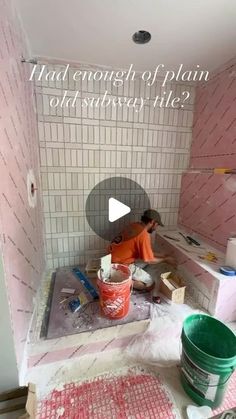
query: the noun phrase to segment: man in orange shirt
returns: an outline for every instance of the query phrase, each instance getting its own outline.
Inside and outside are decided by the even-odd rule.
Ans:
[[[141,222],[131,223],[121,234],[114,238],[110,245],[109,250],[112,256],[112,263],[128,264],[132,272],[133,284],[134,288],[142,290],[144,289],[148,290],[152,289],[155,281],[153,277],[147,271],[151,266],[164,262],[172,265],[176,267],[176,263],[174,259],[167,255],[154,253],[151,245],[150,234],[156,230],[158,226],[163,226],[160,215],[156,210],[150,209],[145,211],[141,218]]]

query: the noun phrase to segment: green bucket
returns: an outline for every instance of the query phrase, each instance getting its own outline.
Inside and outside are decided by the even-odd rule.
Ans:
[[[181,369],[181,381],[184,389],[189,396],[199,405],[206,405],[214,408],[219,406],[223,400],[224,394],[226,390],[228,382],[236,366],[236,337],[232,331],[221,322],[210,316],[201,314],[195,314],[188,317],[184,322],[181,336],[182,344]]]

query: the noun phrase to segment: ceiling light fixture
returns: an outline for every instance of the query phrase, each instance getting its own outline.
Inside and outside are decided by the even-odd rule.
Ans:
[[[151,38],[151,34],[147,31],[143,30],[138,30],[140,31],[135,32],[132,37],[133,41],[138,44],[144,44],[149,42]]]

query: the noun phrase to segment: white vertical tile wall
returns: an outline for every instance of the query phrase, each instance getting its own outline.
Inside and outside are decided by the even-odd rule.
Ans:
[[[68,80],[62,82],[36,81],[36,90],[40,147],[40,152],[47,250],[46,248],[48,267],[56,267],[85,262],[88,257],[101,253],[105,247],[105,242],[94,234],[86,221],[84,208],[89,191],[100,181],[111,176],[125,176],[139,183],[148,193],[152,207],[159,210],[167,227],[176,225],[178,212],[181,174],[188,166],[192,135],[193,101],[194,92],[191,86],[172,84],[166,88],[171,89],[178,94],[182,91],[191,89],[191,102],[183,109],[163,108],[153,107],[154,96],[160,94],[162,88],[159,81],[148,90],[142,80],[125,82],[124,86],[118,89],[105,82],[83,82],[79,85],[72,80],[71,72],[76,70],[70,69]],[[146,98],[146,103],[141,112],[136,112],[126,106],[117,109],[111,106],[107,108],[81,108],[81,97],[102,95],[106,90],[120,96],[127,94],[133,97],[142,93]],[[49,101],[52,96],[62,97],[65,88],[72,97],[79,88],[79,98],[74,108],[50,108]]]

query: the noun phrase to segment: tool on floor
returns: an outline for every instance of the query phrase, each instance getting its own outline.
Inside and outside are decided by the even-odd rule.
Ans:
[[[200,246],[200,243],[195,239],[188,235],[188,236],[185,237],[188,238],[192,243],[193,244],[197,245],[195,246]]]
[[[77,297],[70,301],[69,300],[68,306],[73,313],[77,312],[83,306],[84,306],[89,303],[89,301],[85,294],[82,291]]]
[[[177,238],[164,234],[163,236],[169,239],[179,242],[180,240]]]
[[[78,298],[76,299],[75,299],[69,302],[68,307],[69,305],[70,310],[74,313],[75,313],[79,310],[81,306],[80,299]]]
[[[61,293],[66,294],[74,294],[75,293],[75,289],[69,288],[62,288],[61,291]]]
[[[152,299],[153,302],[157,304],[160,304],[161,303],[161,299],[160,296],[153,296]]]
[[[71,296],[66,296],[68,297],[62,298],[64,299],[60,301],[59,304],[62,304],[71,298]]]
[[[97,299],[99,298],[98,294],[96,290],[90,283],[88,279],[84,274],[79,268],[73,268],[73,272],[80,281],[84,286],[93,298],[93,299]]]
[[[179,232],[179,233],[185,240],[189,245],[192,245],[192,240],[189,239],[187,235],[186,237],[182,232]]]
[[[210,252],[208,252],[204,255],[199,255],[198,257],[203,260],[206,260],[210,262],[216,263],[218,260],[218,258],[215,253],[208,251]]]

